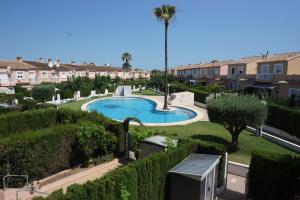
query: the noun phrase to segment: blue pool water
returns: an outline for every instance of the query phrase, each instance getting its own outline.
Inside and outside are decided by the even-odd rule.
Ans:
[[[161,111],[156,110],[156,103],[153,101],[147,99],[135,97],[126,97],[122,98],[118,97],[119,98],[110,98],[98,100],[93,102],[88,105],[87,110],[90,111],[96,111],[108,117],[113,119],[122,121],[128,117],[135,117],[139,119],[144,123],[163,123],[176,122],[188,120],[196,117],[196,113],[190,110],[182,108],[176,108],[176,110],[167,112]]]

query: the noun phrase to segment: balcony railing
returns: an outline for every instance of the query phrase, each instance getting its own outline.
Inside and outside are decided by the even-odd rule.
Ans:
[[[237,74],[228,74],[227,77],[227,79],[236,79],[237,78]]]
[[[258,73],[256,76],[256,80],[265,81],[272,81],[273,79],[273,74],[267,73]]]
[[[15,86],[16,82],[11,78],[7,79],[0,79],[0,86],[5,86],[3,87],[7,86],[5,87],[11,86]]]

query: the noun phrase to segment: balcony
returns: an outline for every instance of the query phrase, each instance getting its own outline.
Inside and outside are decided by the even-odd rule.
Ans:
[[[227,77],[227,79],[231,79],[235,80],[237,78],[237,74],[228,74]]]
[[[16,84],[16,82],[11,78],[7,79],[0,79],[0,86],[5,87],[15,86]]]
[[[273,74],[269,73],[258,73],[256,76],[256,80],[259,81],[272,81],[273,79]]]
[[[29,83],[33,85],[35,84],[39,84],[42,82],[37,78],[29,78]]]

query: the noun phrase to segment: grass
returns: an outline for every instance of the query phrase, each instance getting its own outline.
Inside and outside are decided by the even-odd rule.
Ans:
[[[63,104],[59,105],[59,108],[66,108],[77,111],[81,110],[81,106],[85,103],[87,102],[95,99],[99,99],[105,97],[109,97],[107,96],[104,96],[100,97],[93,97],[88,99],[76,101]]]
[[[170,134],[177,134],[181,137],[190,137],[207,141],[211,141],[227,145],[231,140],[231,135],[220,125],[209,122],[196,122],[191,124],[183,126],[156,127],[150,127],[153,129],[160,131],[164,131]],[[267,140],[263,138],[257,137],[247,131],[243,131],[239,138],[239,149],[235,152],[229,154],[229,160],[246,164],[250,164],[251,154],[252,151],[267,151],[282,154],[300,155],[290,150],[280,146]]]
[[[155,96],[159,96],[162,94],[159,94],[154,91],[149,89],[145,89],[145,90],[140,91],[142,92],[138,91],[132,92],[132,94],[139,95],[144,95]]]
[[[198,139],[220,143],[227,145],[231,140],[231,135],[220,125],[209,122],[200,122],[202,121],[183,126],[150,127],[148,128],[154,129],[160,131],[164,131],[170,134],[177,134],[181,137],[192,137]],[[257,137],[247,131],[241,133],[239,140],[239,149],[235,152],[229,154],[229,160],[246,164],[250,164],[251,154],[252,151],[268,151],[283,154],[300,155],[290,150],[269,141],[263,138]],[[81,110],[81,105],[96,98],[91,98],[93,99],[89,99],[63,104],[58,107],[60,108],[68,108],[74,110]],[[154,92],[150,90],[145,90],[141,93],[137,92],[137,94],[146,95],[153,95]]]

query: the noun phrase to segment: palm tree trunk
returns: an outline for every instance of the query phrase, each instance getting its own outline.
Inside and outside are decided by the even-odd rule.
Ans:
[[[167,39],[168,27],[169,23],[167,20],[165,23],[165,92],[164,101],[164,105],[163,109],[167,110],[168,109],[167,100],[167,91],[168,93],[167,89],[168,90],[167,82],[167,78],[168,62],[168,57],[167,53],[168,53],[167,43]]]

